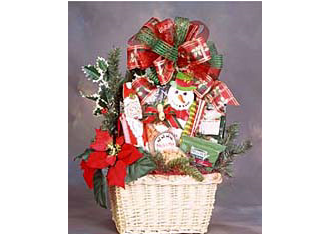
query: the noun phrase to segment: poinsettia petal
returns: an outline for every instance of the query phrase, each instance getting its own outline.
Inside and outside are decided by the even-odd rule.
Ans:
[[[90,148],[97,151],[106,151],[108,147],[108,145],[103,143],[94,142],[90,144]]]
[[[113,166],[115,162],[117,157],[115,156],[108,156],[107,158],[107,162],[108,166]]]
[[[112,144],[113,143],[113,139],[111,135],[110,135],[108,131],[103,131],[100,129],[96,129],[95,128],[96,134],[94,142],[91,143],[90,148],[91,148],[97,151],[106,151],[108,148],[108,144]]]
[[[82,160],[80,165],[82,169],[83,170],[84,170],[83,176],[85,181],[87,185],[90,189],[93,189],[93,177],[96,169],[88,167],[85,161],[83,160]]]
[[[90,144],[90,148],[95,150],[98,151],[106,151],[108,147],[108,145],[103,143],[93,142],[94,143]]]
[[[117,157],[118,157],[119,160],[123,160],[129,157],[132,152],[132,145],[130,144],[124,144],[121,148],[120,152],[119,152]]]
[[[98,152],[97,151],[90,153],[90,154],[88,158],[87,163],[86,161],[88,167],[97,169],[101,169],[105,168],[109,166],[108,157],[107,153],[105,152]]]
[[[118,155],[119,160],[120,160],[124,161],[126,165],[129,165],[133,163],[143,156],[138,150],[136,147],[130,144],[124,144],[122,147],[122,148]]]
[[[107,175],[108,185],[113,186],[117,186],[125,188],[126,167],[126,165],[123,161],[119,160],[114,166],[110,168]]]
[[[120,145],[121,147],[123,145],[125,141],[124,142],[124,137],[122,136],[118,137],[116,140],[116,144]]]

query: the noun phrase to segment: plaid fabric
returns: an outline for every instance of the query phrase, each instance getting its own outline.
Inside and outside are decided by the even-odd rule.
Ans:
[[[161,56],[157,58],[153,63],[156,70],[157,76],[159,80],[161,85],[164,85],[168,83],[172,78],[174,74],[175,69],[173,64],[174,64],[173,62],[166,59]]]
[[[205,95],[209,93],[211,89],[212,85],[212,82],[206,82],[205,81],[201,82],[201,83],[197,85],[197,89],[195,90],[194,91],[195,95],[199,98],[200,98],[200,99],[205,97]]]
[[[185,41],[189,41],[195,38],[196,38],[197,35],[199,30],[199,25],[191,23],[188,29],[188,33],[187,33]]]
[[[217,80],[223,64],[222,56],[218,55],[214,43],[210,42],[206,43],[209,33],[208,28],[202,23],[198,21],[191,22],[187,19],[178,17],[174,22],[170,19],[160,21],[156,18],[151,18],[133,38],[143,45],[134,45],[129,42],[128,53],[128,69],[138,68],[143,69],[150,67],[154,67],[157,74],[157,78],[161,85],[168,84],[173,78],[176,72],[182,72],[194,78],[194,82],[197,88],[194,92],[197,97],[213,104],[217,110],[223,112],[225,104],[234,105],[240,105],[225,84]],[[142,104],[149,97],[153,95],[156,86],[149,84],[148,79],[136,79],[133,84]],[[200,26],[204,26],[200,33],[199,32]]]
[[[174,41],[174,22],[170,19],[166,19],[156,24],[156,27],[158,31],[158,37],[164,41],[171,45],[173,45]]]
[[[136,92],[140,100],[141,104],[141,105],[145,104],[146,100],[152,96],[153,94],[154,96],[157,89],[156,86],[150,83],[146,77],[139,77],[132,82],[132,87]]]
[[[152,32],[157,33],[158,31],[156,27],[156,25],[160,22],[158,18],[152,17],[150,20],[145,23],[143,27],[149,28]]]
[[[127,50],[127,68],[130,70],[137,68],[141,69],[145,69],[149,67],[150,67],[153,62],[158,56],[158,55],[151,51],[150,47],[149,47],[145,45],[132,45],[134,46],[129,46]]]
[[[179,47],[179,56],[187,58],[188,62],[188,64],[191,63],[194,65],[200,64],[210,60],[211,58],[209,48],[206,43],[204,39],[201,37],[198,38],[184,43]]]
[[[224,114],[224,106],[227,105],[233,105],[237,106],[240,105],[230,90],[224,82],[220,81],[215,81],[214,84],[212,91],[206,95],[206,98],[208,102],[212,103],[212,104],[216,109],[219,112]]]

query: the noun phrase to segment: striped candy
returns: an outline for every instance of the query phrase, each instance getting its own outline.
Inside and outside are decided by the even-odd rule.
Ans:
[[[194,122],[197,109],[197,104],[195,100],[191,105],[189,109],[189,116],[184,128],[183,133],[182,131],[182,136],[184,135],[188,135],[188,137],[191,133]]]

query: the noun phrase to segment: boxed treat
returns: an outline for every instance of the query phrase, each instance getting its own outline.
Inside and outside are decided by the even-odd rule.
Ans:
[[[205,140],[200,138],[187,136],[183,136],[182,139],[180,146],[180,149],[194,157],[196,162],[197,163],[206,167],[208,171],[211,171],[218,158],[220,153],[224,151],[226,147],[222,145]]]

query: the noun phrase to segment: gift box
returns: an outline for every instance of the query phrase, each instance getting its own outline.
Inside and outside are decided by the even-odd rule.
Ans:
[[[196,163],[197,163],[206,167],[207,167],[207,170],[211,171],[217,160],[219,156],[219,154],[225,150],[226,146],[221,145],[216,143],[195,137],[184,136],[183,135],[182,140],[180,147],[185,153],[189,153],[191,156],[195,158]]]

